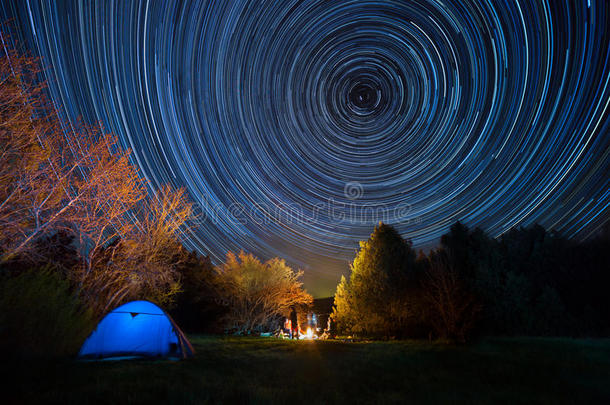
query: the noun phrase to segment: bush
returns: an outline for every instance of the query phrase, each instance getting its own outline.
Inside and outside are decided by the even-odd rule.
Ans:
[[[41,269],[27,271],[16,276],[3,278],[0,282],[0,344],[4,355],[27,357],[54,357],[76,354],[83,342],[94,326],[94,320],[90,311],[84,309],[75,293],[71,292],[68,281],[52,268],[46,267]]]

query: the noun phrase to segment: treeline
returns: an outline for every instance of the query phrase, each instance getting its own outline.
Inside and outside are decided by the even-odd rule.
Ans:
[[[610,335],[610,302],[606,296],[610,278],[610,233],[607,228],[596,238],[583,242],[569,240],[538,225],[513,229],[495,240],[479,229],[471,229],[458,222],[441,239],[440,247],[426,254],[414,251],[410,242],[402,238],[391,225],[378,225],[367,242],[361,242],[360,249],[352,264],[349,278],[343,277],[337,287],[333,317],[336,323],[337,333],[360,336],[392,338],[423,337],[465,341],[477,335],[523,335],[606,336]]]

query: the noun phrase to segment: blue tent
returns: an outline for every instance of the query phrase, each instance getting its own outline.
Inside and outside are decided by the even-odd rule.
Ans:
[[[192,357],[194,350],[186,337],[169,315],[156,305],[147,301],[134,301],[118,307],[104,317],[84,343],[79,353],[79,357],[92,358],[107,358],[131,356],[144,357],[170,357],[181,358]]]

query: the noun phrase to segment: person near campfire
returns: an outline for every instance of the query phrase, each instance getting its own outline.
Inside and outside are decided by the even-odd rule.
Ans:
[[[288,334],[289,336],[291,333],[291,329],[292,329],[291,325],[291,321],[289,318],[285,318],[284,321],[284,323],[281,329],[282,334],[284,335]]]
[[[295,306],[291,307],[290,317],[291,325],[291,338],[294,339],[298,339],[298,332],[299,334],[298,326],[298,322],[297,313],[295,307],[293,307]]]

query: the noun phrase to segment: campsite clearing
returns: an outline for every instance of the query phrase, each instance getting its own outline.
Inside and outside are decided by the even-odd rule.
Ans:
[[[10,403],[159,403],[343,403],[398,403],[407,401],[419,403],[610,403],[610,340],[545,339],[541,338],[486,339],[469,346],[453,346],[417,341],[358,343],[345,343],[332,341],[284,341],[271,338],[259,338],[211,336],[189,336],[196,351],[194,359],[181,361],[153,360],[82,362],[73,360],[51,361],[14,361],[10,366],[8,399]]]

